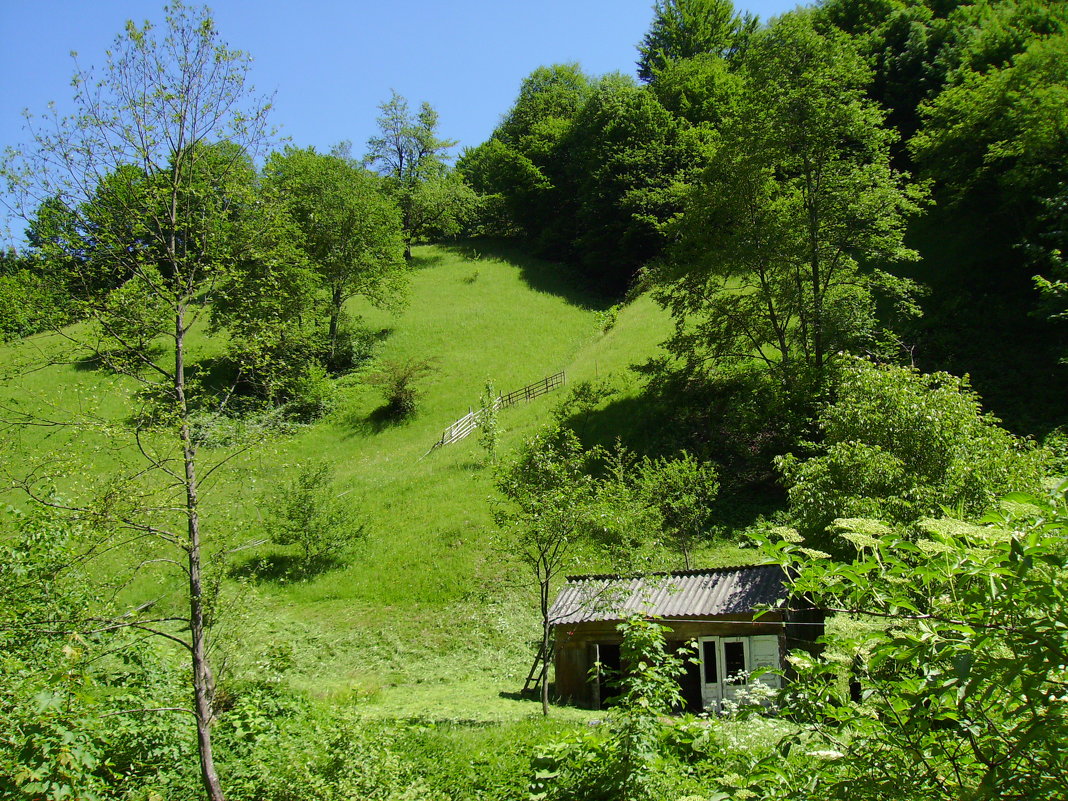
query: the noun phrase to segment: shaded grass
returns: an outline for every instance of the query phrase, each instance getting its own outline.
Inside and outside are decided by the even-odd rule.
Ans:
[[[615,301],[610,293],[598,293],[585,282],[580,271],[572,266],[533,257],[514,244],[506,241],[481,239],[474,241],[449,244],[440,247],[469,262],[502,261],[518,267],[522,279],[533,292],[553,294],[572,305],[595,310],[608,309]],[[465,282],[474,283],[478,275],[473,271],[464,278]]]

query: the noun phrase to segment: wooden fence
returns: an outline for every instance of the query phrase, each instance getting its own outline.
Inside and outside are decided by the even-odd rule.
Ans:
[[[528,401],[564,385],[564,372],[560,372],[505,395],[500,396],[501,406],[512,406],[521,400]]]
[[[553,375],[509,393],[500,395],[493,401],[493,410],[514,405],[522,401],[529,401],[564,385],[564,371]],[[483,411],[469,409],[468,413],[446,428],[441,437],[431,448],[428,453],[435,449],[463,439],[479,427]]]

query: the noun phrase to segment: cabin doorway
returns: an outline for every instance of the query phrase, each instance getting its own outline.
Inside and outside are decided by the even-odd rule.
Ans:
[[[779,649],[779,640],[777,636],[732,637],[705,636],[699,638],[699,649],[702,705],[706,710],[719,711],[724,701],[738,701],[750,684],[750,674],[759,668],[780,666]],[[766,674],[755,680],[775,688],[781,687],[781,676]]]

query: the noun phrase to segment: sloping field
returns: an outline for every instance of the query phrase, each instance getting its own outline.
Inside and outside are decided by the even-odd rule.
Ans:
[[[365,381],[375,364],[338,381],[338,406],[324,419],[289,436],[272,438],[230,461],[204,495],[207,549],[268,537],[262,511],[265,499],[310,460],[335,464],[338,490],[356,501],[365,529],[346,566],[307,579],[286,571],[286,549],[266,545],[231,556],[223,596],[228,606],[216,636],[236,674],[284,676],[289,683],[324,698],[368,697],[381,712],[409,715],[459,708],[493,717],[510,716],[527,704],[497,697],[497,693],[517,690],[530,663],[529,641],[537,635],[537,618],[522,574],[517,574],[494,535],[492,469],[475,437],[427,453],[444,428],[474,407],[487,381],[504,393],[563,370],[569,383],[608,379],[633,396],[638,388],[627,366],[650,357],[669,329],[666,315],[646,297],[621,310],[614,328],[602,331],[604,302],[572,289],[557,267],[505,250],[429,247],[416,250],[409,303],[396,314],[354,300],[348,311],[381,337],[375,361],[431,360],[434,370],[424,381],[417,416],[398,425],[383,423],[376,411],[384,402],[380,391]],[[77,361],[28,372],[0,388],[5,396],[29,407],[90,411],[99,418],[120,421],[130,413],[126,382]],[[122,429],[69,432],[62,429],[28,429],[8,441],[24,464],[44,452],[66,455],[58,481],[71,495],[132,453]],[[568,388],[500,412],[502,458],[548,420],[552,409]],[[177,602],[181,595],[163,574],[145,574],[127,590],[128,601]],[[67,347],[55,337],[40,337],[7,350],[5,361],[32,363]],[[220,345],[203,337],[195,343],[203,354]],[[203,462],[228,454],[204,450]]]

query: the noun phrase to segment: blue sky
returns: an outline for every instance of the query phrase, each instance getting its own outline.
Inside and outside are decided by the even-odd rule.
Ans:
[[[485,140],[514,100],[522,79],[539,65],[577,60],[588,73],[599,74],[617,70],[633,74],[637,44],[651,22],[653,0],[450,0],[380,0],[376,2],[331,0],[219,0],[210,4],[223,41],[254,56],[252,79],[258,91],[275,93],[274,122],[294,144],[326,150],[337,141],[351,140],[354,155],[362,156],[367,138],[374,134],[377,106],[395,89],[415,105],[428,100],[440,113],[440,134],[471,147]],[[51,100],[64,110],[70,97],[71,51],[77,51],[81,66],[102,65],[104,53],[128,19],[162,21],[162,3],[145,0],[0,0],[0,142],[0,148],[24,142],[22,110],[43,113]],[[797,5],[786,0],[736,0],[737,5],[766,19]]]

